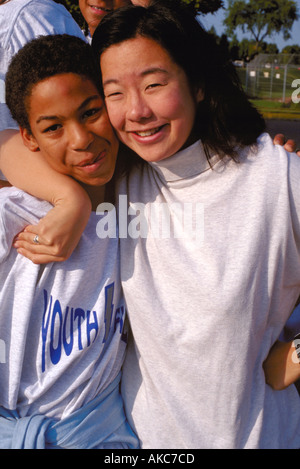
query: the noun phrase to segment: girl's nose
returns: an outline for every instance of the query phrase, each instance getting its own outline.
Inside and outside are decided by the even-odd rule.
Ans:
[[[128,107],[127,112],[127,118],[135,122],[147,119],[152,116],[152,111],[146,100],[139,94],[135,94],[135,95],[130,97],[127,102]]]

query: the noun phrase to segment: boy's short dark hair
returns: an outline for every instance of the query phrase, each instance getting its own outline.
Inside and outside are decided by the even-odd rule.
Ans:
[[[100,92],[100,70],[94,58],[91,46],[79,38],[74,36],[65,34],[59,35],[42,36],[29,42],[13,57],[6,75],[6,102],[12,116],[17,122],[19,126],[31,132],[28,116],[27,100],[31,93],[33,87],[38,83],[53,76],[66,73],[73,73],[84,77],[92,81]]]

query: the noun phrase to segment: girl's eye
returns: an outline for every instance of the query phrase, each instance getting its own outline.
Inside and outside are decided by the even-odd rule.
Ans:
[[[148,84],[147,89],[151,89],[161,86],[161,84],[159,83],[154,83],[149,85]]]
[[[106,99],[109,98],[119,97],[122,94],[119,92],[112,92],[108,93],[105,93],[105,97]]]

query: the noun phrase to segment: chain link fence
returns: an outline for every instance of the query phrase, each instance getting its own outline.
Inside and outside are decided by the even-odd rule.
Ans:
[[[287,104],[291,102],[295,104],[300,103],[300,56],[295,54],[259,54],[255,59],[247,64],[240,62],[235,63],[241,81],[248,96],[253,99],[262,99],[275,101]],[[299,105],[299,113],[300,111],[300,104]]]

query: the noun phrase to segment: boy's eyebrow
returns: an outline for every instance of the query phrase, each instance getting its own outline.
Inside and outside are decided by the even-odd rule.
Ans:
[[[167,75],[169,75],[169,72],[166,70],[162,68],[158,67],[152,67],[141,72],[140,75],[142,77],[157,73],[161,73]],[[118,83],[118,80],[113,78],[112,78],[103,82],[103,86],[113,83]]]
[[[101,99],[99,95],[93,95],[89,97],[79,106],[78,111],[82,110],[84,108],[92,101],[97,99]],[[53,115],[42,115],[37,119],[36,124],[38,124],[42,121],[47,120],[54,120],[59,116]]]

